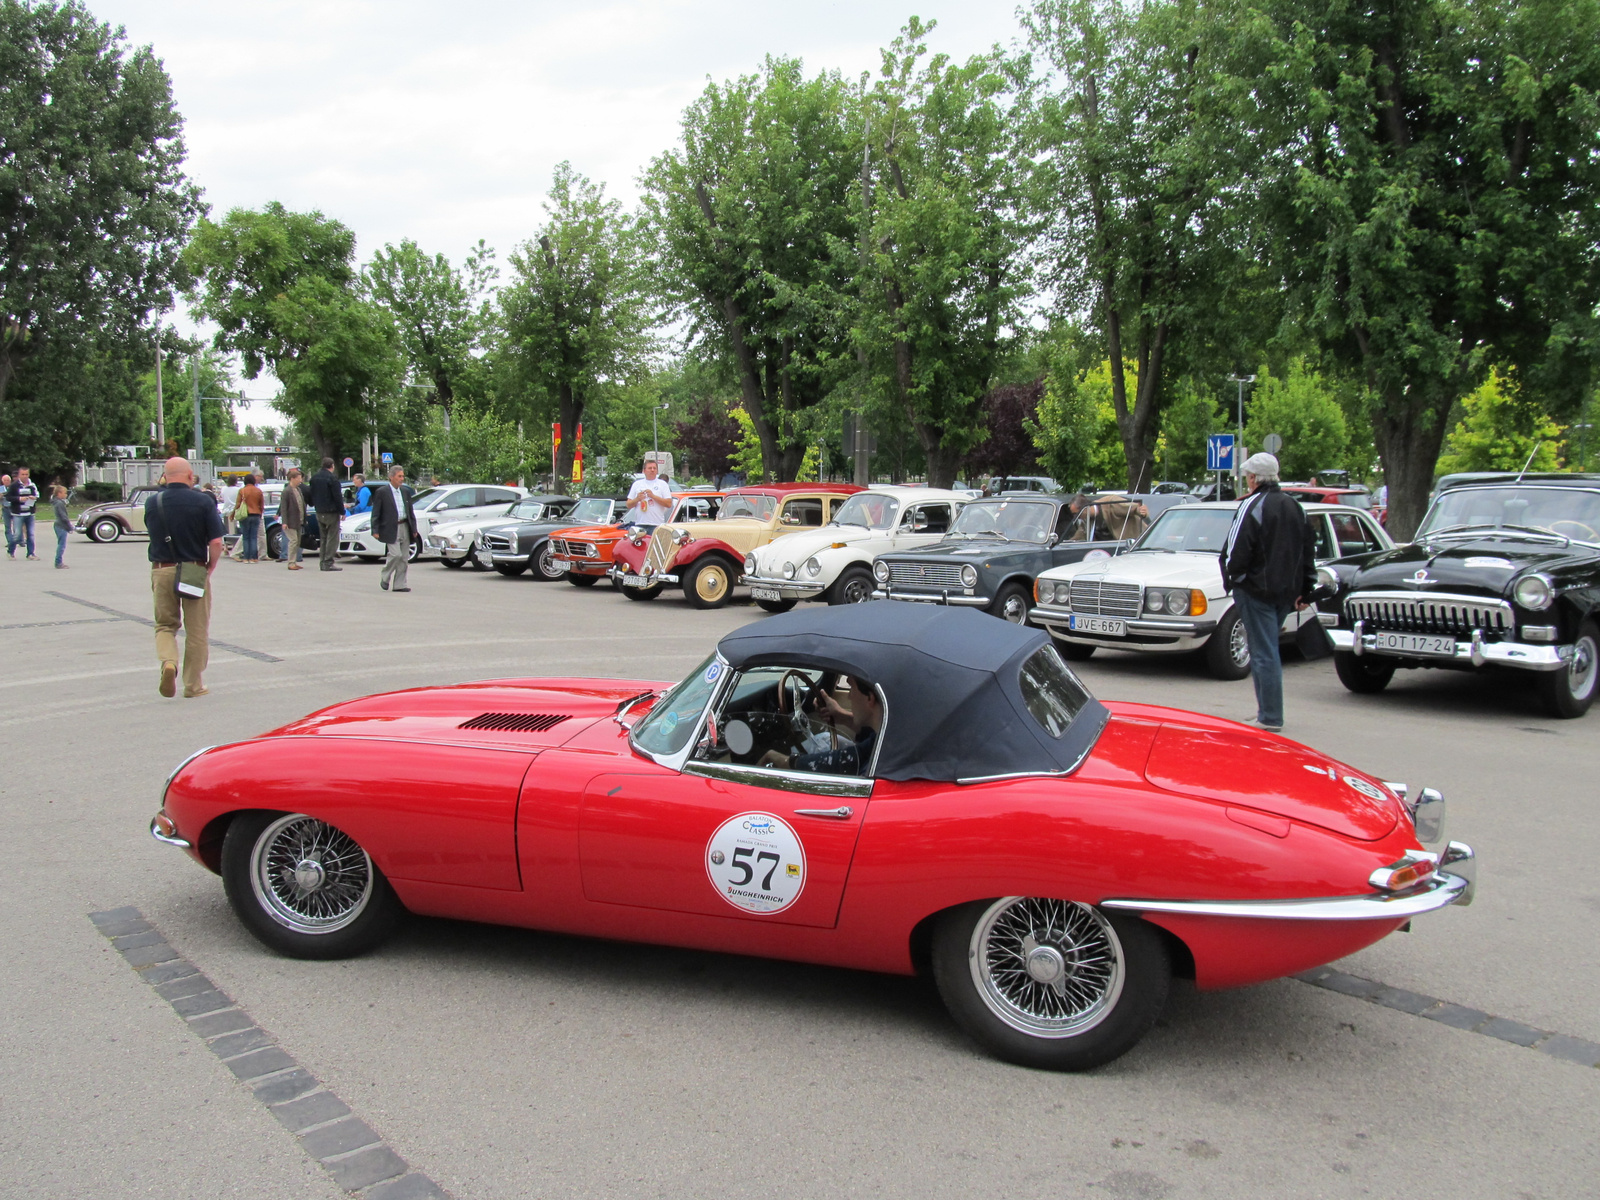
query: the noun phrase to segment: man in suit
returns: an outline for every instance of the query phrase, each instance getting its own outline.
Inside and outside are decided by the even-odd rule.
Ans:
[[[374,537],[389,546],[380,579],[380,587],[393,592],[410,592],[406,584],[409,553],[418,536],[413,507],[414,490],[404,482],[405,476],[404,468],[397,465],[391,469],[387,485],[380,485],[372,489],[371,505],[372,509],[371,528]]]
[[[330,457],[324,457],[321,469],[311,478],[308,499],[317,516],[319,531],[319,567],[324,571],[343,570],[334,562],[338,550],[340,518],[344,512],[342,490],[337,475],[333,472],[334,460]]]

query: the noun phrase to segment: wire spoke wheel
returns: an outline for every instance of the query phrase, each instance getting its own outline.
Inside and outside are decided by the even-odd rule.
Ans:
[[[354,840],[333,826],[300,813],[274,820],[256,839],[250,858],[250,881],[259,905],[274,921],[293,931],[306,934],[325,934],[344,928],[359,918],[372,896],[375,874],[370,858]]]
[[[1115,930],[1097,910],[1085,905],[1058,900],[1010,896],[994,903],[978,922],[972,934],[969,959],[973,980],[985,1004],[1001,1021],[1020,1032],[1039,1037],[1058,1038],[1073,1037],[1101,1023],[1121,996],[1126,974],[1122,948]]]

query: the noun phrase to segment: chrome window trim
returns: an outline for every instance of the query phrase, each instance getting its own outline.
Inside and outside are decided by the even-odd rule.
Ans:
[[[875,781],[869,777],[843,776],[758,767],[742,764],[717,763],[691,759],[682,770],[686,773],[783,791],[836,798],[870,798]]]

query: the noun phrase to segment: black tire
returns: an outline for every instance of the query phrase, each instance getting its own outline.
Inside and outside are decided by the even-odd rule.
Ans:
[[[97,519],[88,527],[88,534],[92,540],[101,543],[114,543],[121,537],[124,531],[122,525],[115,518],[106,517]]]
[[[1241,680],[1249,675],[1251,669],[1249,640],[1239,609],[1236,604],[1230,608],[1212,634],[1202,652],[1207,669],[1216,679],[1228,681]]]
[[[1057,640],[1056,645],[1064,660],[1071,662],[1078,662],[1090,660],[1097,648],[1096,646]]]
[[[758,600],[754,603],[767,612],[777,614],[789,611],[795,607],[798,602],[796,599],[764,600]]]
[[[851,567],[842,573],[828,593],[828,601],[830,605],[861,603],[871,601],[875,584],[870,571],[861,567]]]
[[[447,568],[459,570],[465,566],[467,561],[465,558],[461,559],[452,559],[445,555],[441,554],[440,561],[441,565]]]
[[[725,559],[715,554],[707,554],[692,564],[682,576],[682,589],[690,604],[697,609],[713,609],[725,606],[730,599],[737,573]]]
[[[287,549],[287,536],[281,526],[275,526],[267,531],[264,539],[267,555],[270,560],[281,561],[285,556]]]
[[[1590,707],[1600,686],[1600,634],[1593,620],[1585,620],[1580,626],[1572,647],[1572,657],[1564,669],[1540,673],[1539,688],[1541,703],[1549,715],[1562,719],[1571,719],[1583,716]]]
[[[621,593],[631,601],[653,601],[662,593],[662,585],[645,588],[641,588],[624,585],[619,585]]]
[[[580,574],[569,570],[566,574],[567,582],[581,588],[590,588],[599,582],[601,576]]]
[[[476,571],[487,571],[491,565],[478,555],[476,545],[471,545],[464,560]]]
[[[563,579],[567,574],[566,569],[554,561],[548,539],[532,552],[531,561],[535,578],[545,582],[554,582]]]
[[[1396,667],[1393,661],[1370,655],[1358,656],[1348,651],[1336,651],[1333,656],[1335,671],[1342,684],[1354,694],[1375,694],[1384,690],[1392,680]]]
[[[940,994],[958,1025],[986,1050],[1005,1061],[1036,1069],[1075,1071],[1102,1066],[1130,1050],[1155,1022],[1165,1002],[1172,974],[1167,947],[1159,932],[1140,918],[1064,901],[1020,896],[970,903],[941,915],[932,932],[932,967]],[[1061,985],[1044,978],[1053,971]]]
[[[1029,589],[1020,583],[1013,582],[1005,585],[1000,589],[988,611],[1001,619],[1017,625],[1026,625],[1031,598]]]
[[[355,956],[376,947],[393,932],[406,912],[385,877],[357,843],[331,825],[302,814],[253,812],[239,815],[228,828],[221,855],[222,876],[229,903],[249,931],[266,946],[286,956],[305,959],[334,959]],[[304,892],[291,876],[291,864],[297,860],[317,885]]]
[[[506,577],[518,577],[528,570],[528,564],[523,562],[495,564],[495,570]]]

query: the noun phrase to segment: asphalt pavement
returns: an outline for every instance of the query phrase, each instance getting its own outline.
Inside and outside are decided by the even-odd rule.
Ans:
[[[1205,995],[1179,983],[1157,1028],[1123,1060],[1082,1076],[1031,1072],[991,1060],[962,1037],[926,981],[437,921],[418,921],[376,954],[343,963],[296,962],[268,954],[231,916],[219,880],[145,832],[167,774],[194,749],[251,735],[338,700],[381,690],[504,676],[581,675],[676,678],[704,657],[720,634],[764,615],[745,603],[701,613],[674,596],[640,605],[610,591],[415,564],[409,595],[380,592],[377,567],[348,562],[339,574],[224,563],[216,583],[209,697],[163,701],[157,694],[145,544],[94,545],[75,535],[64,572],[41,562],[0,561],[0,804],[16,850],[0,878],[8,955],[0,981],[0,1190],[6,1197],[336,1197],[346,1194],[312,1153],[183,1017],[180,984],[141,977],[136,941],[201,974],[328,1092],[412,1170],[409,1194],[488,1200],[509,1197],[865,1196],[1114,1198],[1431,1196],[1566,1198],[1600,1195],[1600,1070],[1579,1061],[1600,1037],[1600,955],[1596,951],[1600,711],[1576,723],[1546,719],[1523,681],[1434,673],[1403,676],[1378,698],[1347,694],[1326,662],[1287,668],[1287,735],[1383,776],[1444,791],[1451,835],[1476,847],[1481,871],[1477,903],[1436,914],[1337,965],[1338,975]],[[1100,652],[1079,671],[1100,698],[1152,701],[1246,720],[1254,711],[1250,682],[1217,683],[1194,663]],[[110,941],[119,921],[143,917],[153,931]]]

